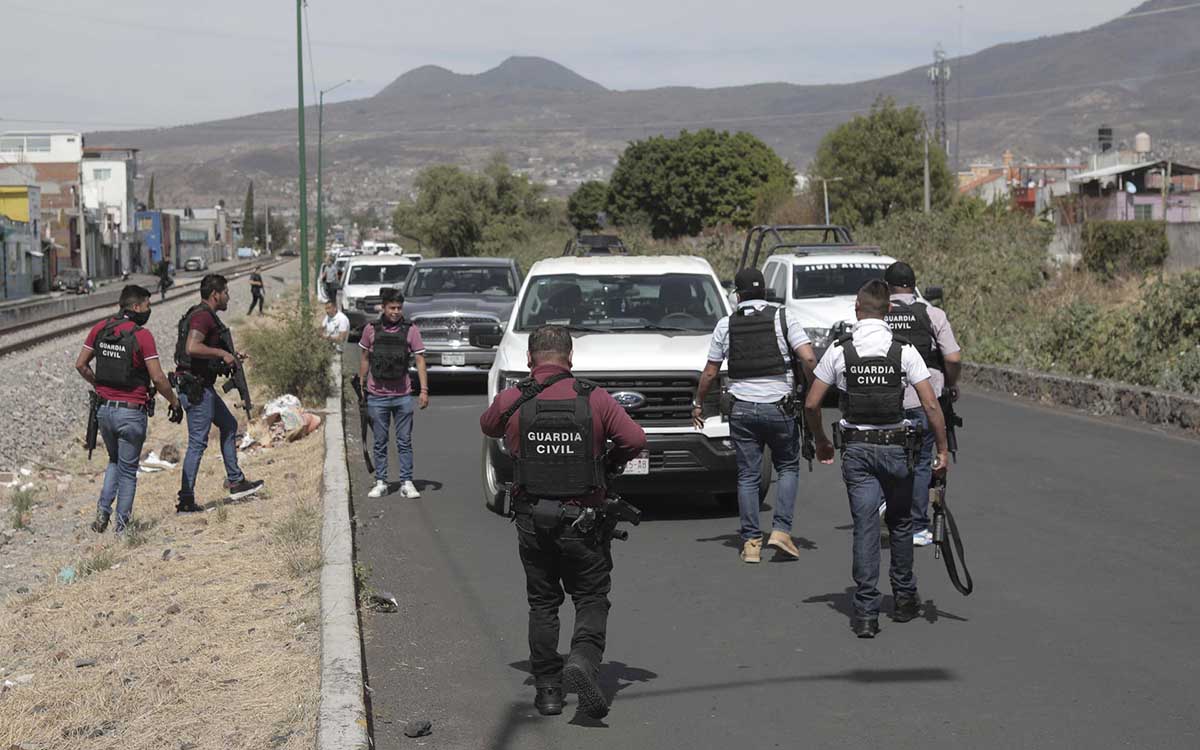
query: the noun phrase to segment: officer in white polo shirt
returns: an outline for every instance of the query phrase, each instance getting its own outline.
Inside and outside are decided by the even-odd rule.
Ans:
[[[877,588],[880,562],[878,507],[886,500],[885,519],[890,531],[890,579],[895,603],[893,621],[906,622],[919,616],[920,602],[914,575],[911,508],[914,471],[923,436],[920,428],[905,417],[904,388],[913,386],[934,434],[937,454],[931,469],[940,476],[948,469],[948,450],[944,419],[933,390],[928,369],[914,346],[895,338],[884,317],[889,311],[889,287],[883,280],[871,280],[859,290],[856,302],[857,322],[851,333],[829,348],[817,366],[805,405],[807,420],[814,434],[818,459],[825,465],[833,462],[835,444],[828,439],[821,423],[820,406],[828,388],[835,386],[841,391],[840,405],[843,417],[834,430],[842,449],[842,473],[847,489],[854,528],[852,574],[856,587],[851,628],[859,638],[873,638],[879,631],[878,618],[882,596]]]
[[[722,318],[716,325],[693,405],[693,419],[699,429],[703,424],[701,405],[726,358],[733,402],[729,416],[731,437],[735,447],[738,471],[737,487],[742,545],[741,559],[749,564],[761,561],[762,535],[759,524],[761,474],[764,446],[769,446],[778,481],[773,523],[768,545],[795,559],[800,554],[791,536],[795,498],[798,490],[800,442],[793,404],[795,361],[799,361],[807,378],[815,364],[815,354],[798,317],[788,317],[785,308],[766,302],[764,277],[759,269],[747,268],[735,275],[735,286],[739,302],[733,315]]]

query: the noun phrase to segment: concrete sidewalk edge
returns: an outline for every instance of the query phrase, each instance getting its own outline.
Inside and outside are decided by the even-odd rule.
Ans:
[[[964,374],[972,384],[991,390],[1084,410],[1093,414],[1129,417],[1151,424],[1175,426],[1200,438],[1200,397],[1123,383],[1047,373],[1010,367],[963,362]]]
[[[341,357],[336,355],[331,370],[335,393],[327,400],[325,430],[325,457],[323,483],[323,522],[321,536],[323,560],[320,578],[321,610],[321,679],[317,746],[318,750],[356,750],[369,747],[364,693],[361,636],[358,625],[353,559],[353,542],[350,518],[349,483],[343,424]]]

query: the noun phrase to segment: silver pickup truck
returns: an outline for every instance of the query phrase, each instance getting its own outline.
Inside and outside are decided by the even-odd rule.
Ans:
[[[426,348],[425,356],[428,370],[432,375],[486,377],[495,357],[495,349],[472,347],[467,339],[470,325],[481,323],[506,325],[523,277],[515,260],[500,258],[440,258],[419,261],[409,275],[404,290],[404,313],[419,329]]]

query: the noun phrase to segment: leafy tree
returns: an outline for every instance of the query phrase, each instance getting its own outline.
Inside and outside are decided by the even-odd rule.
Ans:
[[[443,256],[462,256],[482,253],[498,254],[527,239],[533,226],[550,221],[552,209],[545,203],[541,186],[533,184],[524,175],[514,174],[500,155],[488,164],[483,174],[468,172],[456,166],[440,165],[424,169],[415,180],[416,201],[399,205],[393,217],[393,228],[400,234],[416,238]]]
[[[606,210],[609,197],[609,188],[607,184],[601,181],[586,181],[568,198],[567,209],[568,220],[575,229],[581,232],[598,230],[602,228],[600,218]]]
[[[272,214],[270,218],[270,237],[272,250],[277,250],[285,246],[290,238],[291,228],[282,217]],[[258,246],[266,248],[267,228],[265,224],[265,216],[255,217],[254,226],[254,232],[258,242]]]
[[[695,235],[705,228],[725,223],[740,227],[749,226],[756,216],[768,212],[767,206],[778,201],[780,196],[789,193],[794,180],[793,169],[769,147],[754,135],[743,132],[733,134],[706,129],[691,133],[683,130],[677,138],[658,136],[632,143],[620,157],[610,183],[609,210],[618,224],[647,224],[655,237]]]
[[[833,222],[853,226],[870,225],[897,212],[920,209],[923,204],[923,174],[925,127],[923,113],[916,107],[898,108],[892,99],[880,96],[873,105],[868,115],[858,116],[827,133],[820,145],[811,168],[814,188],[820,189],[820,177],[841,179],[827,183]],[[953,195],[952,180],[944,152],[937,144],[931,142],[929,147],[931,202],[934,208],[949,206]]]
[[[257,239],[260,235],[257,234],[257,226],[254,211],[254,202],[253,181],[250,181],[246,195],[242,215],[243,239],[243,246],[255,247],[257,243]]]
[[[155,201],[155,175],[151,174],[148,191],[147,203],[146,206],[148,210],[156,210]]]

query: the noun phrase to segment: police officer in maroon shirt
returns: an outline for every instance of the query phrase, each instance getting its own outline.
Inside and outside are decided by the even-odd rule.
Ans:
[[[94,388],[99,401],[97,416],[99,431],[109,456],[92,530],[101,534],[107,528],[116,499],[116,533],[122,533],[130,519],[136,488],[139,460],[147,432],[148,412],[153,394],[149,388],[152,383],[169,402],[171,422],[182,421],[181,404],[162,369],[153,335],[144,327],[151,315],[151,291],[138,285],[127,285],[119,298],[120,311],[96,324],[90,331],[76,360],[75,369]]]
[[[536,691],[535,706],[542,715],[560,715],[563,707],[563,682],[578,695],[580,709],[598,719],[608,713],[608,703],[597,682],[605,645],[612,563],[610,540],[595,522],[598,508],[603,508],[608,472],[639,454],[646,445],[645,433],[605,390],[571,375],[572,339],[566,327],[545,325],[533,331],[528,340],[528,361],[532,377],[500,393],[479,420],[484,435],[503,439],[514,460],[513,509],[527,586],[530,657]],[[559,608],[564,602],[564,588],[575,604],[575,627],[565,667],[559,653]],[[608,439],[615,445],[606,456],[603,452]]]

